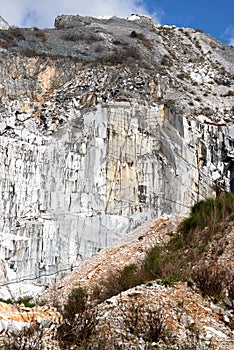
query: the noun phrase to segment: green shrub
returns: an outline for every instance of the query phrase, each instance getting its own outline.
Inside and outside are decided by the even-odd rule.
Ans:
[[[174,251],[179,249],[183,247],[183,240],[182,235],[178,233],[178,235],[177,233],[174,237],[173,236],[170,240],[167,245],[167,247],[170,251]]]
[[[57,333],[57,338],[61,349],[75,349],[80,350],[87,349],[91,349],[89,346],[97,324],[97,309],[91,305],[88,301],[88,294],[86,290],[80,287],[72,290],[68,298],[67,302],[64,306],[61,312],[63,317],[63,321],[58,328]]]
[[[118,280],[119,284],[121,287],[121,289],[126,290],[130,288],[136,284],[137,281],[138,283],[138,274],[137,267],[136,265],[132,263],[133,264],[126,265],[120,273],[119,276]]]
[[[234,208],[234,195],[231,193],[226,193],[214,199],[210,198],[205,201],[200,201],[192,207],[190,217],[184,220],[180,228],[180,233],[187,233],[197,228],[203,229],[207,226],[211,232],[209,233],[214,233],[219,226],[220,220],[231,219],[231,215],[233,214]]]
[[[142,272],[141,268],[134,264],[130,264],[121,269],[112,272],[108,275],[107,279],[102,281],[102,283],[94,288],[94,292],[93,297],[99,301],[97,302],[102,302],[107,299],[124,291],[134,287],[145,282],[146,278]]]
[[[78,288],[74,288],[70,294],[69,293],[68,299],[64,307],[63,313],[63,317],[69,320],[73,320],[74,319],[76,314],[84,312],[87,306],[87,303],[88,295],[85,289],[84,289],[80,287]]]
[[[155,246],[149,251],[144,262],[143,268],[146,274],[149,279],[157,278],[161,278],[160,277],[162,273],[162,257],[161,253],[162,251],[160,247],[159,246]]]
[[[26,297],[18,298],[17,301],[18,304],[22,304],[22,303],[27,307],[34,307],[35,305],[35,303],[31,302],[32,298],[33,297],[28,296],[24,296]]]
[[[168,286],[173,286],[175,282],[179,280],[180,279],[180,275],[168,275],[166,278],[162,279],[162,284],[167,287]]]
[[[11,300],[10,298],[6,299],[0,298],[0,302],[2,302],[8,304],[13,304],[12,298]]]
[[[181,272],[181,268],[184,264],[184,261],[181,255],[179,248],[182,244],[179,236],[174,236],[168,243],[165,247],[161,247],[157,246],[154,247],[148,252],[142,267],[142,273],[148,281],[155,279],[161,279],[163,284],[168,286],[174,284],[174,282],[180,280],[182,277]]]

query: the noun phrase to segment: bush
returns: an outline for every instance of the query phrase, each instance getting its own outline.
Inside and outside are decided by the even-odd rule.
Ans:
[[[32,298],[33,297],[27,296],[26,296],[22,298],[18,298],[16,302],[18,303],[16,304],[21,304],[23,303],[25,307],[29,307],[31,308],[35,306],[35,303],[31,302]]]
[[[234,272],[232,271],[228,273],[227,274],[227,279],[226,283],[227,295],[232,305],[232,308],[234,308]]]
[[[200,263],[194,270],[192,274],[192,277],[197,286],[200,290],[202,292],[203,296],[207,296],[211,297],[215,299],[215,301],[220,300],[222,297],[222,293],[224,289],[227,279],[227,275],[226,270],[221,267],[222,266],[211,267],[203,263]]]
[[[140,56],[139,51],[137,47],[133,45],[125,45],[123,46],[118,48],[116,47],[110,54],[105,56],[102,60],[103,63],[110,63],[115,64],[127,62],[140,59]]]
[[[201,114],[207,116],[212,116],[213,114],[213,110],[209,107],[203,107],[205,108],[201,108],[200,113]]]
[[[0,298],[0,302],[2,302],[8,304],[13,304],[13,300],[9,298],[7,299]]]
[[[146,48],[151,49],[153,48],[153,46],[152,42],[148,39],[147,39],[143,33],[137,33],[136,31],[132,31],[130,35],[131,38],[135,38],[138,39],[138,42],[144,45]]]
[[[223,97],[225,97],[234,96],[234,91],[233,90],[229,90],[229,91],[221,95]]]
[[[144,263],[142,267],[142,275],[146,276],[148,281],[155,279],[162,279],[162,284],[166,286],[170,286],[174,284],[174,282],[180,280],[182,277],[181,272],[181,268],[184,264],[184,259],[182,258],[178,248],[172,248],[177,239],[173,237],[168,243],[165,247],[161,247],[157,246],[153,247],[147,254]]]
[[[132,31],[130,35],[131,38],[137,38],[138,36],[139,35],[135,32],[137,31]]]
[[[159,305],[154,307],[140,305],[138,302],[132,301],[128,307],[122,305],[122,301],[120,299],[119,308],[121,309],[125,327],[129,333],[145,340],[145,342],[150,343],[157,342],[164,337],[166,328],[165,325],[165,312],[163,308]]]
[[[11,46],[14,39],[13,35],[7,30],[0,30],[0,46],[3,48],[7,48]]]
[[[65,34],[62,37],[63,40],[68,41],[79,41],[84,40],[84,38],[81,33],[69,32]]]
[[[180,228],[180,232],[184,234],[189,233],[197,228],[204,229],[205,227],[209,227],[209,233],[212,234],[218,229],[220,221],[225,219],[230,220],[232,214],[234,210],[234,195],[231,193],[226,193],[214,199],[210,198],[205,201],[201,201],[197,203],[192,207],[190,217],[184,220]]]
[[[94,293],[93,297],[99,301],[97,302],[102,302],[107,299],[124,291],[134,287],[145,282],[145,277],[142,273],[141,269],[134,264],[130,264],[123,267],[125,268],[110,273],[107,279],[94,289]]]
[[[179,342],[179,349],[182,350],[207,350],[211,348],[210,344],[205,344],[201,339],[198,328],[197,330],[196,328],[194,332],[189,331],[191,330],[186,330],[185,337],[185,339]],[[177,347],[176,349],[178,349]]]
[[[63,317],[67,320],[74,320],[76,314],[82,313],[86,310],[87,306],[88,295],[85,289],[84,289],[80,287],[78,288],[74,288],[68,297],[67,303],[64,305],[63,312],[62,311]]]
[[[171,58],[167,55],[166,54],[162,57],[161,61],[161,65],[166,66],[170,66],[172,63]]]
[[[144,318],[145,326],[145,328],[143,338],[146,341],[152,343],[156,343],[165,336],[165,313],[163,309],[159,306],[155,309],[152,309],[148,307],[146,313],[147,317]]]
[[[179,249],[183,247],[183,239],[181,234],[177,233],[174,237],[172,237],[168,243],[168,245],[167,246],[170,251],[174,251]]]
[[[179,231],[173,236],[165,246],[155,246],[147,252],[146,256],[140,267],[133,264],[126,265],[123,269],[113,272],[98,286],[94,290],[93,297],[100,302],[120,293],[137,285],[151,281],[151,280],[160,279],[162,284],[169,287],[179,280],[188,281],[192,278],[197,285],[201,290],[203,294],[211,296],[215,298],[220,298],[224,289],[228,287],[227,278],[225,275],[225,271],[219,268],[217,271],[213,271],[204,264],[198,265],[199,261],[205,256],[206,250],[210,247],[209,242],[220,237],[216,233],[217,230],[222,231],[222,219],[231,221],[232,219],[234,204],[234,194],[228,193],[216,198],[198,202],[192,207],[190,217],[184,220],[180,227]],[[214,244],[211,248],[211,255],[214,258],[223,253],[225,240],[220,241],[217,248]],[[233,283],[229,283],[230,295],[233,295],[234,284],[231,278],[228,279]],[[193,271],[192,266],[197,266]]]
[[[203,30],[199,28],[195,28],[195,30],[194,28],[195,32],[205,33],[204,32]]]
[[[168,275],[166,278],[162,279],[162,284],[167,287],[169,286],[173,286],[175,282],[179,280],[180,279],[180,275],[179,274],[177,275]]]
[[[61,349],[88,349],[93,334],[94,334],[97,323],[97,312],[96,308],[91,305],[88,301],[88,295],[86,290],[80,287],[72,290],[68,298],[67,302],[64,306],[62,312],[63,320],[62,324],[58,327],[57,334],[58,341]]]
[[[143,268],[146,273],[147,277],[150,279],[160,278],[160,277],[162,274],[162,251],[160,247],[156,246],[149,251],[144,262]]]

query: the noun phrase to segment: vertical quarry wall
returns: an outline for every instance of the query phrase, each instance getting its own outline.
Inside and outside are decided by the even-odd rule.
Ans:
[[[227,164],[223,161],[230,139],[228,135],[232,131],[224,126],[217,126],[205,124],[176,115],[164,105],[157,105],[151,107],[125,102],[116,102],[107,104],[100,104],[81,114],[79,110],[67,124],[52,135],[42,136],[17,126],[14,117],[8,120],[18,137],[3,134],[0,138],[0,197],[0,249],[1,263],[0,267],[1,295],[7,294],[4,288],[5,283],[16,293],[28,293],[72,270],[81,260],[86,259],[103,247],[109,246],[124,234],[151,217],[157,217],[163,214],[184,215],[188,213],[190,207],[195,201],[215,194],[217,182],[228,190],[229,184],[229,173],[226,169]]]

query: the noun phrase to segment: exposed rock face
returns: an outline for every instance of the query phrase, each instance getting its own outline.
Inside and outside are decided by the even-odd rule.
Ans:
[[[108,246],[145,220],[165,214],[185,215],[194,201],[215,195],[216,191],[230,189],[230,162],[233,158],[233,48],[225,46],[205,34],[191,30],[157,26],[152,20],[140,17],[133,21],[114,18],[109,20],[64,16],[56,19],[56,29],[42,31],[35,29],[12,29],[0,32],[0,44],[2,48],[0,60],[1,85],[0,126],[1,187],[0,220],[1,279],[2,283],[23,281],[27,284],[11,284],[15,294],[31,293],[30,280],[43,284],[64,274],[102,248]]]
[[[0,29],[6,30],[10,28],[9,24],[0,16]]]

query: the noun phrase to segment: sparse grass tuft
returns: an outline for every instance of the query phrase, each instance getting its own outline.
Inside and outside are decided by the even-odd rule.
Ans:
[[[220,220],[224,220],[225,219],[230,220],[232,215],[234,211],[234,195],[231,193],[226,193],[214,199],[212,198],[208,199],[205,201],[201,201],[197,203],[192,207],[190,217],[184,220],[180,228],[180,230],[184,235],[197,228],[202,229],[208,226],[208,233],[212,234],[218,229]]]

